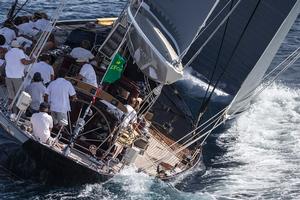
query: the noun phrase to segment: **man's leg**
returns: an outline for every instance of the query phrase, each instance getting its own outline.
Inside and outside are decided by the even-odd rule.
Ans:
[[[11,78],[7,78],[6,76],[5,80],[8,96],[8,105],[9,105],[11,104],[14,97],[14,91],[13,82]]]
[[[22,78],[13,78],[15,79],[10,79],[12,80],[13,88],[13,94],[14,92],[13,96],[13,99],[16,97],[17,93],[21,86],[23,81]],[[18,111],[17,107],[15,105],[13,108],[14,113],[17,113]]]

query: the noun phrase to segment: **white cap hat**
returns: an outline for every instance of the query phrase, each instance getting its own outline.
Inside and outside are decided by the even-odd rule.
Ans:
[[[11,47],[15,48],[19,48],[21,46],[19,42],[17,40],[13,40],[11,43]]]

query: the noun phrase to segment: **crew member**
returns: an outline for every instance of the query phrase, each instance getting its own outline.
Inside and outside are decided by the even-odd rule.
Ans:
[[[81,47],[77,47],[72,50],[70,54],[73,58],[78,59],[83,59],[90,60],[94,59],[94,56],[89,49],[90,49],[90,42],[87,40],[83,40],[81,43]]]
[[[47,88],[45,96],[45,102],[49,102],[50,104],[50,108],[53,119],[54,125],[63,125],[60,123],[62,120],[67,121],[68,121],[67,113],[71,110],[69,97],[72,101],[77,99],[75,90],[72,84],[60,75],[57,79],[51,82]]]
[[[87,83],[94,86],[94,87],[98,87],[96,74],[94,69],[92,65],[88,63],[88,60],[86,59],[80,58],[76,60],[79,65],[81,66],[81,69],[77,78],[83,80],[83,82]]]
[[[12,41],[16,38],[16,33],[12,28],[13,26],[11,22],[7,20],[7,21],[4,22],[3,28],[0,29],[0,34],[4,36],[6,40],[6,45],[10,45]]]
[[[18,41],[14,40],[11,45],[13,48],[8,51],[5,55],[6,67],[5,66],[6,80],[6,84],[8,92],[9,103],[11,103],[15,96],[22,83],[22,80],[24,76],[25,65],[29,65],[35,61],[35,59],[29,59],[31,60],[26,59],[27,57]]]
[[[40,12],[41,13],[36,12],[35,14],[34,12],[34,20],[35,20],[34,24],[34,28],[40,31],[50,31],[50,20],[49,22],[48,17],[46,13]],[[47,29],[49,30],[46,30]]]
[[[137,112],[136,112],[139,108],[139,104],[140,104],[139,100],[136,98],[132,98],[131,100],[130,98],[129,104],[124,105],[127,109],[127,114],[126,112],[122,123],[123,128],[124,127],[128,127],[136,123],[137,123]]]
[[[40,62],[36,63],[32,66],[30,74],[32,78],[36,72],[39,72],[41,74],[43,81],[43,82],[46,86],[49,85],[50,82],[54,80],[54,72],[53,67],[50,65],[51,61],[51,56],[46,54],[44,54],[40,56]]]
[[[39,30],[35,29],[34,28],[34,23],[29,21],[29,18],[27,16],[23,16],[22,19],[22,23],[17,26],[17,27],[19,31],[19,35],[22,34],[20,35],[25,35],[31,37],[35,37],[39,32]]]
[[[42,77],[40,73],[38,72],[36,72],[33,77],[32,83],[27,87],[25,91],[29,93],[32,99],[32,101],[30,107],[30,114],[38,112],[40,105],[44,100],[44,96],[46,92],[46,87],[44,86]]]
[[[39,113],[32,114],[31,121],[33,131],[32,133],[35,137],[38,140],[43,143],[48,143],[49,145],[52,139],[51,136],[51,131],[53,127],[53,121],[52,117],[48,114],[49,110],[49,104],[44,102],[40,104],[39,109]]]

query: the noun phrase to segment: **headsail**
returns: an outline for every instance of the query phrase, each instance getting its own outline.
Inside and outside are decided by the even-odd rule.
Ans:
[[[173,83],[182,77],[182,71],[183,69],[178,55],[188,47],[208,17],[211,11],[215,6],[219,0],[191,0],[187,2],[180,0],[166,0],[162,1],[156,0],[146,0],[141,3],[133,3],[129,7],[127,11],[129,19],[133,26],[129,34],[128,41],[130,51],[141,70],[153,80],[167,84]]]
[[[264,74],[268,68],[279,47],[296,18],[300,9],[300,0],[250,0],[241,0],[240,4],[228,19],[204,48],[192,64],[193,68],[209,80],[210,80],[212,85],[217,84],[216,86],[222,89],[235,97],[232,103],[228,114],[232,114],[237,109],[243,110],[250,102],[253,91],[260,83]],[[240,1],[236,0],[221,0],[206,23],[208,24],[213,20],[211,24],[197,40],[192,47],[183,61],[187,63],[188,61],[216,28],[234,5]],[[224,9],[227,3],[231,4]]]
[[[205,24],[206,19],[208,18],[209,14],[212,9],[218,2],[218,0],[191,0],[187,1],[177,0],[144,0],[150,7],[151,12],[154,14],[163,25],[169,33],[168,34],[171,38],[175,45],[178,53],[183,52],[190,44],[198,32]]]

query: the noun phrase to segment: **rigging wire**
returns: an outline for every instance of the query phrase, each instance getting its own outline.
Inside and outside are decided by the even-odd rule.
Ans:
[[[284,68],[279,71],[276,75],[261,88],[254,93],[255,94],[251,96],[250,99],[251,100],[255,98],[260,94],[279,77],[279,75],[283,73],[285,71],[292,65],[300,58],[300,51],[299,53],[300,46],[298,49],[291,54],[281,63],[274,69],[276,69],[288,60],[291,59],[290,62],[288,62]],[[205,139],[203,140],[201,144],[203,145],[205,141],[211,132],[218,127],[228,119],[233,119],[229,117],[231,116],[235,116],[235,114],[239,112],[243,107],[242,105],[235,110],[234,109],[233,113],[226,117],[220,122],[219,122],[220,120],[216,123],[214,127],[202,135],[204,135],[206,135]],[[201,139],[202,136],[201,134],[201,137],[194,140],[187,144],[186,144],[185,148],[189,147],[191,145]],[[184,147],[181,148],[179,152],[185,149],[184,148]],[[227,112],[230,108],[231,107],[227,107]]]
[[[204,107],[204,112],[206,112],[211,99],[214,92],[216,88],[221,80],[221,79],[227,71],[229,64],[233,57],[239,44],[243,37],[246,31],[247,30],[250,23],[255,14],[257,9],[261,2],[261,0],[259,0],[256,4],[256,5],[244,28],[243,29],[239,38],[235,45],[227,62],[222,70],[222,71],[217,79],[209,96],[205,101],[204,103],[205,109]],[[196,123],[198,123],[202,120],[203,114],[200,113],[200,117],[198,120],[200,121]]]
[[[272,75],[272,73],[273,73],[280,67],[284,64],[290,59],[291,59],[292,56],[296,56],[295,57],[299,56],[300,47],[297,48],[297,49],[290,54],[290,56],[289,56],[285,59],[278,65],[272,70],[267,74],[265,75],[263,79],[267,79],[268,77]]]
[[[187,143],[186,141],[180,148],[175,151],[175,155],[176,155],[193,144],[204,138],[201,143],[202,147],[209,136],[212,132],[214,130],[222,124],[229,119],[232,119],[235,115],[237,113],[244,107],[240,106],[230,114],[230,116],[223,117],[230,108],[230,105],[222,110],[222,112],[217,113],[217,114],[221,113],[219,117],[197,133],[198,134],[199,134],[204,130],[215,122],[214,126],[210,129],[198,137],[197,138],[193,137],[193,140],[189,139]],[[250,101],[251,100],[255,98],[277,79],[279,75],[285,71],[292,65],[300,58],[300,47],[299,47],[277,66],[271,72],[273,72],[289,60],[290,60],[283,69],[282,69],[269,81],[261,88],[259,90],[255,89],[257,91],[250,97]],[[141,170],[145,170],[157,164],[163,160],[167,159],[167,161],[172,158],[167,157],[166,152],[164,155],[163,153],[162,158],[161,158],[157,160],[150,166],[145,167]],[[180,142],[184,137],[182,138],[171,145],[168,147],[171,147],[176,143]],[[269,73],[264,77],[270,77],[270,73]],[[212,119],[211,117],[208,121]]]
[[[172,147],[178,144],[182,147],[183,146],[187,144],[187,143],[191,141],[204,130],[211,126],[214,123],[219,119],[226,113],[227,107],[223,109],[216,114],[204,123],[202,124],[198,127],[186,135],[170,145],[168,147],[172,149]],[[162,160],[167,156],[169,152],[164,152],[162,155],[162,159],[159,159],[155,161],[155,164],[159,163]],[[186,138],[190,136],[193,136],[189,138],[182,144],[180,144],[178,143],[182,141]],[[145,169],[147,169],[153,166],[153,165],[149,166],[144,168]],[[204,134],[199,136],[201,138],[205,136]],[[156,153],[160,150],[156,149],[157,150],[153,152]],[[202,127],[205,125],[206,125],[203,129]],[[202,128],[201,130],[199,131],[200,128]],[[183,150],[185,149],[187,148],[183,148]],[[177,153],[174,154],[177,155]],[[219,118],[216,118],[217,117]],[[217,119],[214,119],[215,118]],[[211,123],[208,123],[209,122]]]
[[[222,51],[222,48],[224,43],[225,35],[226,35],[229,22],[229,17],[226,23],[225,28],[222,38],[222,39],[218,53],[214,67],[214,68],[210,77],[208,85],[203,99],[201,103],[201,105],[199,109],[199,115],[196,124],[197,127],[202,118],[203,114],[206,109],[208,105],[205,105],[205,102],[207,102],[206,98],[212,84],[215,73],[220,60],[220,56]],[[232,9],[233,3],[233,1],[231,1],[232,2],[230,8],[231,9]],[[215,85],[213,88],[214,88],[217,86]],[[214,92],[213,90],[212,93]]]
[[[225,9],[233,0],[229,0],[226,4],[216,15],[204,28],[204,29],[199,32],[192,41],[189,45],[179,56],[179,57],[182,61],[183,58],[187,53],[195,41],[209,28],[212,24],[221,14]]]
[[[235,5],[230,11],[223,19],[219,25],[217,27],[210,35],[208,38],[197,51],[192,57],[185,65],[184,67],[189,66],[196,58],[200,53],[202,50],[213,37],[217,32],[220,28],[227,20],[237,8],[239,4],[240,4],[242,0],[238,0],[238,1]]]
[[[19,8],[18,9],[12,17],[13,20],[22,9],[23,11],[23,7],[31,0],[26,0],[21,6],[15,5]]]

